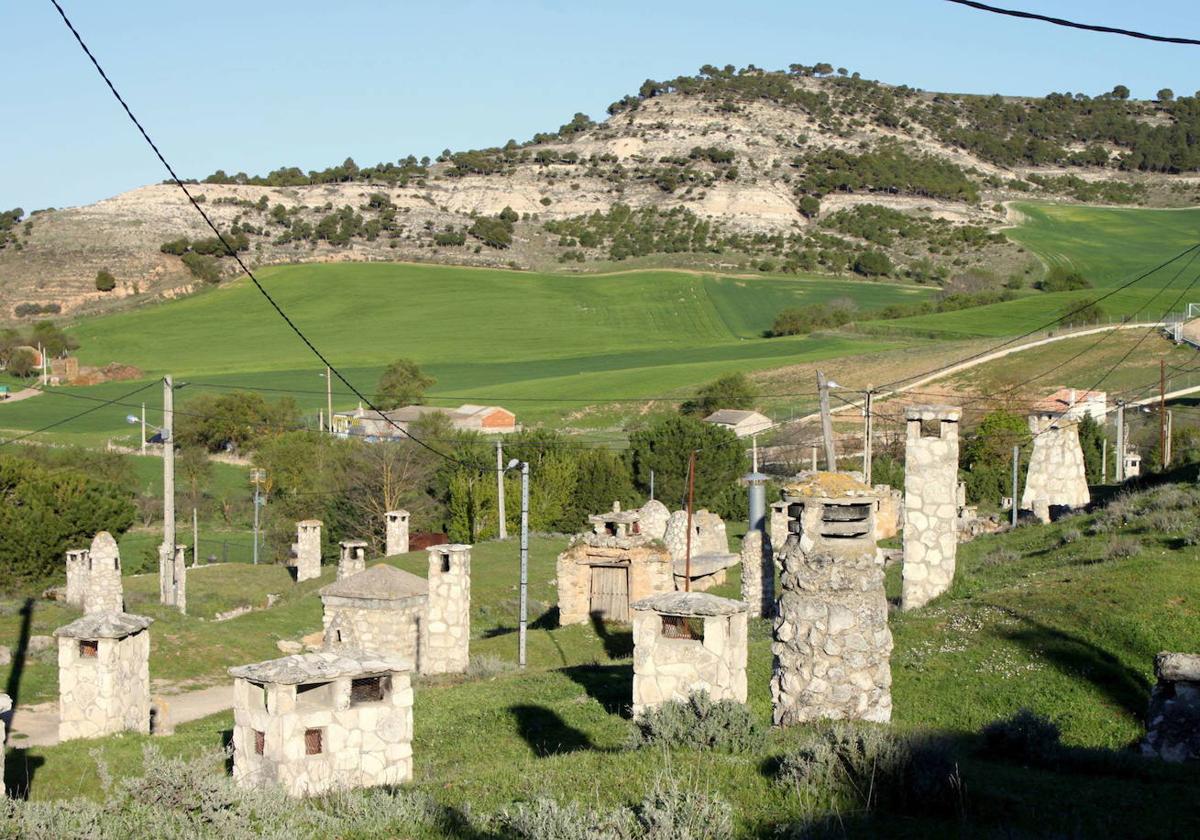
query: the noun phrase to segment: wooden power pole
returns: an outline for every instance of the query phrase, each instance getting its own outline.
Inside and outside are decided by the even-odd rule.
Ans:
[[[817,380],[820,402],[820,409],[826,470],[831,471],[837,471],[837,465],[833,437],[829,397],[829,387],[827,379],[822,371],[817,371]]]

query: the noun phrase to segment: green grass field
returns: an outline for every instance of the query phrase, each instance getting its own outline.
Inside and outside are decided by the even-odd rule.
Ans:
[[[940,732],[958,743],[965,789],[962,824],[905,817],[853,827],[864,815],[843,813],[848,836],[974,836],[1007,827],[998,836],[1186,836],[1195,830],[1197,769],[1134,763],[1127,749],[1141,737],[1155,652],[1192,648],[1200,630],[1199,552],[1181,539],[1196,527],[1197,493],[1184,489],[1127,503],[1127,525],[1101,527],[1089,516],[982,538],[960,547],[958,573],[952,590],[925,609],[890,616],[895,642],[892,662],[895,729]],[[543,795],[604,807],[638,800],[665,768],[731,802],[740,836],[768,836],[772,825],[820,818],[824,802],[804,803],[770,782],[770,766],[805,729],[773,731],[761,751],[747,755],[682,751],[632,752],[624,749],[631,676],[629,628],[619,625],[556,627],[553,618],[553,562],[562,540],[537,539],[531,563],[530,666],[524,674],[512,670],[516,652],[515,543],[477,545],[473,558],[472,651],[498,662],[476,677],[421,680],[415,693],[415,785],[445,807],[485,812]],[[275,640],[295,637],[321,626],[315,589],[332,577],[294,586],[280,567],[218,567],[193,573],[190,584],[191,617],[178,617],[153,605],[153,578],[127,579],[131,608],[159,617],[151,631],[153,677],[201,685],[224,680],[227,665],[275,656]],[[39,749],[10,743],[7,780],[20,788],[32,778],[32,799],[100,793],[92,749],[118,772],[138,772],[145,737],[127,736]],[[1027,707],[1058,722],[1069,749],[1090,749],[1083,767],[1040,768],[999,761],[977,753],[981,726]],[[759,721],[769,720],[770,626],[766,620],[753,622],[750,636],[749,705]],[[229,713],[189,724],[158,742],[168,754],[187,755],[219,746],[231,723]],[[53,667],[34,661],[20,679],[21,702],[53,696]],[[204,620],[205,614],[241,603],[259,603],[269,591],[284,593],[280,605],[220,624]],[[33,631],[43,633],[72,614],[58,606],[37,605]],[[1133,539],[1140,547],[1131,557],[1112,554],[1113,541]],[[423,574],[422,559],[414,553],[389,561]],[[899,568],[887,571],[889,595],[899,594]],[[10,614],[0,626],[10,639],[17,619]],[[718,593],[738,593],[736,574]]]

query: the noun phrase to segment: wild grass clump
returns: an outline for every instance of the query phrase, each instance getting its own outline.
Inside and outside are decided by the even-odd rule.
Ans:
[[[1142,523],[1146,530],[1162,534],[1170,534],[1181,533],[1196,523],[1196,517],[1189,512],[1177,509],[1162,509],[1148,513],[1142,518]]]
[[[1142,546],[1139,540],[1133,537],[1125,536],[1115,536],[1109,540],[1104,550],[1104,556],[1106,560],[1126,559],[1137,555],[1142,551]]]
[[[981,567],[993,567],[1010,565],[1020,560],[1022,555],[1017,551],[1004,547],[998,547],[984,554],[980,560]]]
[[[756,749],[763,743],[765,733],[746,705],[730,700],[713,701],[704,690],[693,694],[685,701],[668,702],[656,708],[645,711],[636,718],[628,743],[629,748],[652,746],[664,746],[669,748],[712,749],[733,752],[743,752]]]
[[[1010,717],[999,720],[985,726],[982,731],[984,741],[983,752],[990,757],[1042,765],[1050,763],[1056,758],[1061,746],[1060,739],[1061,733],[1057,723],[1028,709],[1022,709]]]
[[[487,679],[516,670],[518,666],[514,663],[490,654],[472,654],[469,659],[467,671],[467,676],[476,679]]]
[[[661,776],[640,804],[632,808],[626,806],[591,809],[574,802],[564,804],[545,798],[503,809],[492,822],[499,835],[527,840],[724,840],[733,836],[732,808],[724,800],[704,790],[684,786],[675,780]]]
[[[884,728],[836,724],[813,735],[812,739],[779,760],[776,782],[793,791],[806,803],[811,804],[833,795],[836,805],[857,810],[917,814],[950,813],[961,808],[963,787],[955,756],[948,742],[926,736],[902,736]]]
[[[1083,537],[1082,532],[1077,528],[1073,527],[1064,528],[1060,533],[1059,538],[1060,546],[1065,546],[1079,541]]]

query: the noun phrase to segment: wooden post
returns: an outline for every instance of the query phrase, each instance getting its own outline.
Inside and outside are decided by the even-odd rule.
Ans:
[[[1169,409],[1166,413],[1165,455],[1164,458],[1164,466],[1169,467],[1172,460],[1172,413]]]
[[[687,518],[685,552],[685,591],[690,591],[691,575],[691,557],[694,499],[694,485],[695,477],[696,453],[694,449],[689,455],[688,476]]]
[[[822,371],[817,371],[817,381],[820,400],[820,409],[826,470],[831,471],[837,471],[836,455],[834,447],[829,398],[829,388],[827,379]]]
[[[1167,438],[1167,422],[1165,404],[1165,360],[1160,358],[1160,469],[1165,471],[1168,463]]]

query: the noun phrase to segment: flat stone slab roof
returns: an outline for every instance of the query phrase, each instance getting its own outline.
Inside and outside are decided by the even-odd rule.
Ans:
[[[821,471],[802,476],[785,484],[781,490],[785,499],[794,498],[822,498],[833,499],[845,497],[876,496],[874,490],[848,473]]]
[[[106,611],[88,614],[52,632],[59,637],[86,639],[113,639],[126,637],[149,627],[155,620],[149,617],[116,611]]]
[[[399,600],[428,594],[428,584],[426,580],[416,575],[387,564],[379,563],[363,571],[322,587],[318,592],[322,597],[331,596],[377,600]]]
[[[736,565],[740,560],[740,556],[736,554],[720,553],[694,554],[691,559],[691,574],[693,578],[710,574]],[[678,575],[684,575],[687,570],[687,563],[686,558],[680,558],[673,561],[673,572]]]
[[[943,404],[932,405],[927,404],[909,406],[906,410],[906,419],[927,421],[940,420],[947,420],[955,422],[961,420],[962,411],[961,407]]]
[[[688,592],[672,592],[649,597],[630,604],[634,610],[649,611],[671,615],[688,616],[726,616],[748,611],[748,605],[744,602],[716,596],[708,593]]]
[[[231,676],[256,682],[291,685],[313,682],[329,681],[340,678],[393,672],[412,671],[414,666],[407,660],[384,654],[348,649],[343,649],[336,652],[328,651],[292,655],[268,661],[233,667],[227,671]]]

